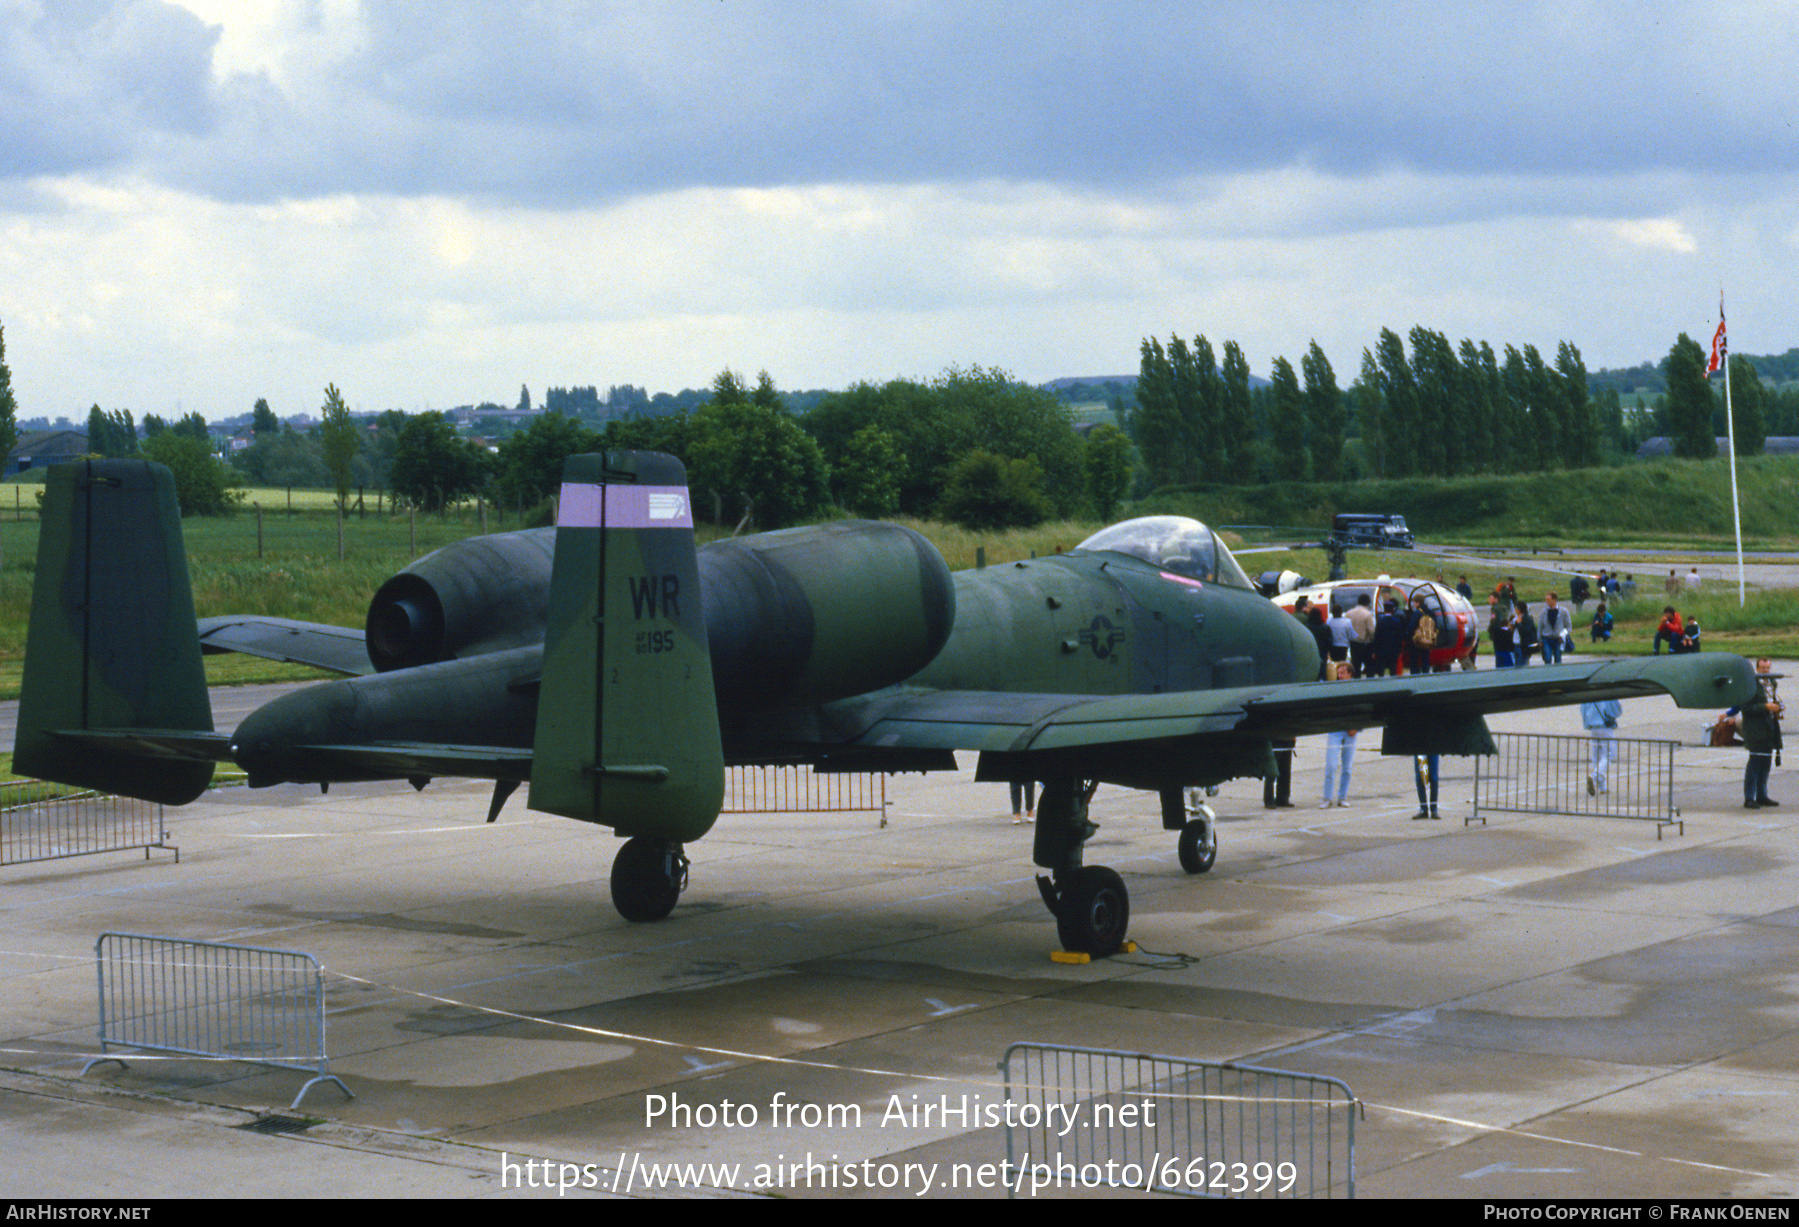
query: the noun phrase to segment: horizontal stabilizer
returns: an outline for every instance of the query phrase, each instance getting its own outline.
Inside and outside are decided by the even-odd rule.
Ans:
[[[363,631],[344,627],[263,616],[225,616],[199,620],[198,631],[202,651],[208,654],[239,653],[282,662],[304,664],[348,676],[366,676],[375,672],[369,656]]]
[[[329,767],[367,773],[369,778],[397,778],[451,776],[462,778],[525,781],[530,779],[532,755],[530,750],[507,747],[395,742],[374,742],[354,744],[313,744],[293,746],[294,756],[311,760],[325,778],[331,778]]]
[[[127,755],[131,757],[179,762],[227,762],[232,760],[230,736],[222,733],[179,733],[153,729],[120,728],[101,730],[54,730],[52,735],[59,741],[105,753]]]

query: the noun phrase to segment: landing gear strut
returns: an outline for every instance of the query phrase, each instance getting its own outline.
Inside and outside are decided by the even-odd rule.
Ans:
[[[612,898],[617,911],[628,920],[642,922],[662,919],[671,912],[687,884],[689,863],[679,843],[643,836],[630,838],[621,848],[613,863],[610,880]]]
[[[1082,866],[1082,846],[1099,829],[1087,819],[1088,803],[1097,784],[1073,778],[1045,780],[1039,804],[1033,854],[1035,863],[1051,872],[1036,879],[1044,900],[1057,922],[1058,938],[1065,950],[1103,957],[1117,952],[1124,943],[1129,921],[1128,891],[1120,875],[1105,866]]]
[[[1179,861],[1184,871],[1190,874],[1206,873],[1214,866],[1217,853],[1216,813],[1201,798],[1201,790],[1194,788],[1186,791],[1185,822],[1181,825],[1177,846]]]

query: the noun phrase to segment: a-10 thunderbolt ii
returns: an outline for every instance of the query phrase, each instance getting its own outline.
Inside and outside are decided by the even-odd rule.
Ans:
[[[850,520],[695,546],[684,471],[671,456],[616,451],[567,461],[557,528],[474,538],[424,557],[377,590],[362,631],[266,618],[217,618],[196,627],[177,507],[168,470],[140,461],[88,461],[49,472],[15,755],[15,771],[175,805],[191,801],[208,785],[215,761],[235,761],[255,785],[463,776],[497,781],[490,819],[521,781],[531,808],[609,826],[626,838],[610,873],[615,906],[633,921],[666,917],[688,880],[685,846],[707,834],[720,812],[725,764],[807,764],[826,772],[954,769],[954,750],[978,752],[977,781],[1042,783],[1032,856],[1065,949],[1105,955],[1126,938],[1129,894],[1116,871],[1083,862],[1091,792],[1100,782],[1156,792],[1186,871],[1210,869],[1217,841],[1209,813],[1189,814],[1184,790],[1270,772],[1270,739],[1384,725],[1383,753],[1491,753],[1483,713],[1667,692],[1689,708],[1743,703],[1755,685],[1747,661],[1724,653],[1320,684],[1313,637],[1254,589],[1230,553],[1204,524],[1171,516],[1132,520],[1098,533],[1069,554],[951,574],[928,540],[903,526]],[[214,733],[201,660],[203,634],[208,647],[311,662],[352,676],[290,692],[251,714],[231,736]]]

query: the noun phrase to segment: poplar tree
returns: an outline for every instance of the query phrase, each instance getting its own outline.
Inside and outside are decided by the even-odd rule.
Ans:
[[[1667,368],[1666,416],[1675,455],[1685,458],[1709,458],[1716,455],[1716,444],[1712,418],[1712,398],[1706,379],[1704,350],[1684,332],[1679,335],[1669,353]]]
[[[1315,339],[1302,362],[1314,478],[1321,481],[1339,481],[1343,479],[1342,448],[1345,425],[1343,398],[1330,363]]]
[[[1459,473],[1459,441],[1455,446],[1456,456],[1451,456],[1451,437],[1459,367],[1444,335],[1416,325],[1410,332],[1416,410],[1415,427],[1417,467],[1419,472],[1440,476]]]
[[[1470,339],[1463,339],[1458,349],[1460,372],[1460,393],[1458,411],[1463,471],[1471,473],[1492,471],[1493,450],[1493,401],[1480,351]],[[1486,353],[1490,359],[1492,350],[1488,347]]]
[[[1735,453],[1739,456],[1752,456],[1762,453],[1767,434],[1766,392],[1756,368],[1746,356],[1732,355],[1729,359],[1730,397],[1734,428]]]
[[[1199,405],[1199,420],[1203,425],[1203,433],[1196,440],[1196,451],[1193,459],[1200,479],[1207,480],[1221,480],[1224,463],[1223,430],[1224,399],[1222,383],[1212,346],[1204,334],[1195,338],[1193,349]]]
[[[352,467],[359,449],[357,429],[339,392],[333,384],[326,387],[319,434],[323,457],[336,485],[339,509],[346,509],[348,489],[351,481]]]
[[[1129,414],[1130,430],[1153,484],[1159,486],[1179,481],[1182,427],[1174,395],[1172,366],[1158,339],[1146,338],[1141,345],[1140,369],[1135,391],[1135,405]]]
[[[1249,365],[1236,341],[1225,341],[1220,376],[1221,395],[1220,434],[1225,464],[1231,479],[1240,484],[1256,480],[1250,444],[1255,434],[1249,382]]]
[[[1384,401],[1381,432],[1385,459],[1384,476],[1395,477],[1412,476],[1418,472],[1419,420],[1416,383],[1401,338],[1390,329],[1382,329],[1376,346],[1377,374]]]
[[[9,457],[18,442],[17,407],[11,381],[10,369],[5,360],[4,328],[0,326],[0,458]]]
[[[1599,432],[1598,419],[1589,390],[1587,370],[1578,348],[1564,340],[1558,346],[1556,368],[1565,405],[1562,447],[1571,467],[1595,467],[1599,461]]]
[[[1274,358],[1271,369],[1271,395],[1268,403],[1270,439],[1282,469],[1282,476],[1306,480],[1310,475],[1305,456],[1306,405],[1293,365],[1283,356]]]
[[[1179,446],[1170,458],[1170,467],[1179,472],[1181,482],[1191,482],[1205,478],[1200,458],[1208,451],[1207,440],[1213,425],[1207,421],[1200,391],[1198,366],[1194,351],[1177,335],[1172,337],[1167,351],[1168,385],[1174,418],[1179,424]]]

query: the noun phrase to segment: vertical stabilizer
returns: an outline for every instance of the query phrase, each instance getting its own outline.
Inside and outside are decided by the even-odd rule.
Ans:
[[[14,757],[14,772],[169,804],[186,804],[204,791],[212,776],[212,763],[152,758],[57,737],[56,732],[119,729],[211,732],[212,722],[173,478],[167,468],[141,460],[92,460],[50,468],[45,494]]]
[[[681,842],[703,836],[717,818],[723,795],[722,754],[705,621],[701,606],[690,505],[683,466],[672,457],[656,453],[616,452],[572,457],[566,463],[561,494],[529,799],[530,808],[610,825],[623,834]]]

